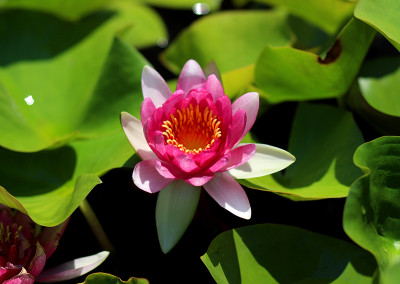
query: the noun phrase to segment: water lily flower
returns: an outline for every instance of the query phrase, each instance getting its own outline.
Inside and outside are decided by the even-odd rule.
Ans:
[[[108,256],[108,252],[103,252],[99,255],[92,256],[76,260],[74,263],[66,263],[47,271],[42,271],[48,258],[53,254],[66,227],[69,220],[55,227],[40,227],[35,223],[26,215],[18,211],[14,212],[7,206],[0,204],[0,283],[7,284],[30,284],[36,281],[41,282],[56,282],[74,278],[83,274],[82,271],[88,272],[87,267],[94,268],[98,265]]]
[[[157,202],[156,219],[161,247],[165,253],[174,246],[184,232],[191,220],[197,207],[201,186],[221,206],[239,217],[247,219],[251,218],[251,208],[246,193],[236,180],[262,176],[282,170],[296,160],[290,153],[278,148],[262,144],[243,144],[239,143],[255,122],[259,106],[259,95],[255,92],[246,93],[232,103],[225,94],[222,86],[216,75],[212,74],[206,78],[199,64],[193,60],[189,60],[184,66],[178,79],[176,90],[173,94],[159,73],[149,66],[144,67],[142,75],[142,88],[144,99],[141,108],[141,121],[126,112],[121,113],[121,122],[126,135],[136,152],[143,160],[136,165],[133,172],[133,179],[136,186],[146,192],[153,193],[160,191]]]

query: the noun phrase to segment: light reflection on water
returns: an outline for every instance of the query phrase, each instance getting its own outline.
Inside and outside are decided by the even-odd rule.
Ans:
[[[164,48],[168,46],[168,39],[164,38],[159,38],[157,42],[157,46],[161,48]]]
[[[208,4],[204,3],[197,3],[193,5],[193,13],[195,13],[197,15],[204,15],[209,13],[210,12],[210,8]]]
[[[28,96],[24,99],[28,106],[29,105],[33,105],[34,101],[33,97],[31,96],[33,95],[30,95]]]

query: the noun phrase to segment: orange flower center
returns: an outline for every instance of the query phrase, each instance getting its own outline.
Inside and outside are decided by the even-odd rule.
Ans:
[[[220,136],[221,138],[221,131],[219,127],[221,122],[207,106],[202,112],[197,104],[195,109],[191,103],[189,107],[178,110],[176,115],[170,114],[170,119],[164,120],[162,126],[165,130],[163,133],[167,144],[176,146],[178,148],[182,151],[189,154],[197,154],[206,149],[209,149]]]

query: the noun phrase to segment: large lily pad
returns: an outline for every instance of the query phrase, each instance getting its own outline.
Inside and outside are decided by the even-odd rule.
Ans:
[[[350,113],[341,109],[325,105],[309,104],[300,104],[295,115],[289,142],[288,151],[296,157],[296,162],[286,169],[284,174],[280,173],[244,180],[238,180],[242,184],[251,188],[270,191],[281,194],[289,198],[298,200],[309,199],[337,198],[347,196],[351,183],[363,173],[352,164],[352,157],[355,150],[363,141],[362,135]]]
[[[122,166],[134,152],[121,129],[119,117],[121,111],[127,111],[138,117],[142,99],[141,86],[141,71],[146,61],[141,55],[124,42],[117,39],[113,41],[110,35],[101,31],[95,31],[82,42],[60,53],[60,55],[42,59],[23,61],[14,60],[8,64],[4,64],[0,74],[0,80],[7,83],[6,92],[1,95],[10,101],[11,110],[0,104],[6,111],[0,114],[2,133],[0,140],[3,146],[20,151],[40,151],[32,153],[24,153],[1,149],[0,154],[1,163],[0,178],[1,189],[0,202],[28,213],[34,221],[43,225],[52,226],[62,222],[75,210],[81,201],[99,181],[98,177],[113,168]],[[32,105],[27,105],[23,99],[29,91],[35,101]],[[24,127],[30,131],[26,133],[20,127]],[[36,137],[30,137],[33,132]]]
[[[112,30],[101,26],[107,16],[102,17],[94,16],[76,24],[71,24],[43,14],[19,11],[4,13],[0,20],[0,34],[5,41],[0,48],[0,109],[0,124],[3,130],[0,139],[0,145],[11,150],[27,152],[39,151],[48,147],[66,144],[71,138],[86,138],[89,134],[93,136],[106,134],[103,126],[109,122],[110,115],[100,123],[92,124],[91,116],[100,118],[99,113],[93,113],[94,109],[100,107],[104,110],[110,109],[109,105],[103,106],[98,100],[106,101],[116,97],[112,93],[105,93],[106,97],[102,98],[96,93],[111,80],[106,75],[101,78],[103,67],[113,40]],[[146,61],[142,60],[136,65],[135,76],[140,79],[141,68]],[[130,68],[121,64],[122,70],[114,74],[110,71],[114,78]],[[6,26],[14,26],[14,30],[7,29]],[[112,60],[127,60],[123,57]],[[68,33],[69,37],[63,37],[63,33]],[[138,88],[135,92],[140,93],[140,83]],[[116,123],[114,118],[114,127],[107,130],[115,129]],[[31,97],[31,103],[24,100]],[[118,107],[125,105],[121,102]]]
[[[325,0],[324,1],[316,0],[305,0],[301,1],[293,0],[257,0],[255,1],[273,5],[278,5],[287,8],[292,14],[302,18],[319,27],[331,34],[337,33],[337,32],[352,16],[355,5],[355,3],[351,1]]]
[[[362,20],[378,30],[400,51],[400,31],[398,27],[400,26],[400,19],[398,15],[398,11],[400,10],[400,2],[396,0],[382,0],[378,1],[370,0],[360,0],[357,5],[353,15]]]
[[[16,8],[21,9],[26,9],[45,12],[57,15],[66,19],[73,20],[77,20],[82,17],[90,13],[103,7],[112,0],[93,0],[89,1],[73,0],[65,1],[43,0],[2,0],[0,3],[0,8],[5,9],[14,9]]]
[[[195,59],[201,66],[205,66],[213,59],[221,73],[229,71],[255,63],[256,59],[266,44],[270,44],[274,46],[281,46],[289,44],[293,39],[292,34],[286,20],[286,14],[281,12],[273,11],[230,11],[218,13],[202,18],[194,23],[180,34],[177,38],[167,49],[162,55],[162,59],[166,66],[174,72],[178,73],[186,61],[190,59]]]
[[[375,31],[366,24],[356,19],[352,19],[343,30],[324,58],[319,57],[315,54],[289,47],[277,47],[267,46],[261,54],[256,64],[255,71],[255,83],[265,94],[267,99],[272,103],[276,103],[289,100],[296,101],[337,97],[346,93],[353,81],[360,67],[375,33]]]
[[[385,58],[378,58],[368,62],[364,65],[361,71],[361,75],[358,79],[360,90],[364,98],[372,107],[381,112],[388,115],[400,117],[400,97],[397,90],[400,88],[400,57],[387,57]]]
[[[168,36],[167,29],[160,15],[153,9],[149,7],[133,1],[125,0],[116,0],[118,1],[113,1],[104,7],[103,10],[107,11],[113,15],[107,24],[111,28],[118,30],[118,35],[126,41],[137,48],[144,48],[158,44],[163,44],[167,42]]]
[[[382,137],[360,146],[355,153],[354,158],[354,163],[363,170],[365,174],[352,185],[349,195],[346,201],[343,220],[345,232],[358,244],[365,249],[371,252],[375,257],[379,266],[380,270],[384,271],[400,261],[400,177],[399,173],[400,165],[400,137]]]
[[[77,1],[73,0],[67,1],[28,0],[28,1],[23,0],[9,1],[0,2],[0,9],[10,10],[17,9],[22,9],[47,13],[64,19],[68,21],[75,21],[77,24],[79,19],[83,18],[80,22],[88,22],[95,26],[101,23],[104,29],[108,29],[113,33],[118,32],[119,36],[137,48],[144,48],[167,40],[168,35],[162,19],[152,8],[133,1],[125,0],[105,0]],[[60,32],[62,34],[68,34],[68,38],[60,37],[57,42],[53,42],[53,45],[64,44],[71,35],[65,23]],[[38,26],[46,27],[44,33],[48,33],[46,23],[50,19],[40,20],[32,26],[30,24],[27,29]],[[60,23],[55,23],[53,33],[60,28]],[[86,28],[81,26],[83,32],[80,36],[84,36]],[[16,28],[23,24],[24,21],[16,23]],[[8,30],[9,34],[15,32],[14,30]],[[32,36],[38,32],[33,30]],[[46,39],[39,36],[40,41]],[[27,22],[31,21],[28,16]],[[73,26],[71,22],[69,26]]]
[[[371,278],[376,266],[371,255],[350,243],[330,237],[310,232],[306,230],[289,226],[270,224],[264,224],[245,227],[222,233],[213,240],[206,254],[202,256],[202,259],[217,283],[334,283],[371,283]]]

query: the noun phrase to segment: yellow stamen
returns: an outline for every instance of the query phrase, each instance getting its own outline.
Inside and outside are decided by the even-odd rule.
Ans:
[[[189,104],[189,106],[178,110],[174,113],[169,114],[170,118],[162,122],[162,127],[164,130],[162,133],[167,144],[172,145],[184,152],[190,154],[198,154],[206,149],[210,149],[217,139],[219,139],[222,135],[221,131],[219,127],[221,122],[217,116],[207,107],[202,112],[199,105],[193,106],[193,104]]]

